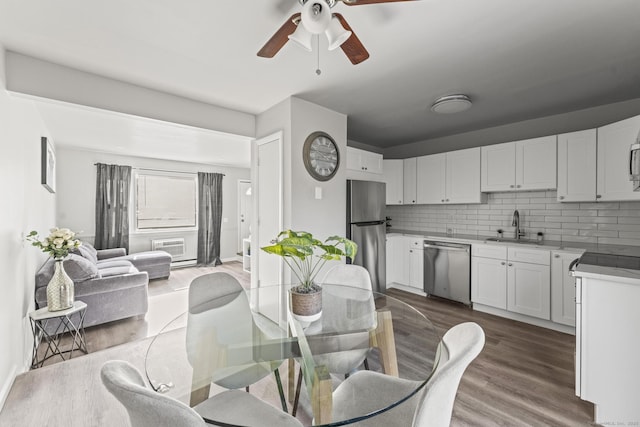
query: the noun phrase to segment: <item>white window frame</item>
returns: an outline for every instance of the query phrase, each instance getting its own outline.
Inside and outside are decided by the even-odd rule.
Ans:
[[[198,178],[197,173],[179,172],[142,169],[134,169],[133,172],[134,179],[132,181],[131,198],[130,202],[132,207],[130,220],[132,225],[133,232],[137,234],[147,234],[170,233],[190,231],[197,231],[199,218],[198,213]],[[137,219],[137,184],[139,176],[162,176],[186,178],[190,178],[194,180],[195,186],[195,226],[191,227],[176,227],[154,228],[147,228],[139,229]]]

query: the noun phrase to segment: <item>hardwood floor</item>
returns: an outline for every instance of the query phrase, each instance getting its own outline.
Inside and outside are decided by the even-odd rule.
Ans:
[[[466,371],[460,384],[452,419],[452,426],[582,426],[592,424],[593,406],[574,396],[574,354],[575,340],[573,336],[471,310],[464,306],[435,298],[426,298],[395,289],[389,289],[388,294],[414,306],[428,317],[442,336],[450,327],[462,322],[473,321],[482,326],[486,335],[486,343],[482,352]],[[210,271],[226,271],[238,278],[244,286],[249,286],[249,276],[243,272],[240,263],[226,263],[222,266],[213,268],[190,267],[173,270],[169,280],[153,280],[149,287],[149,312],[145,319],[128,319],[86,329],[88,344],[91,353],[127,342],[139,340],[156,334],[163,325],[186,309],[187,286],[193,278]]]
[[[576,397],[574,391],[574,358],[575,340],[574,336],[474,311],[462,305],[435,298],[416,297],[412,294],[395,289],[389,289],[388,294],[412,305],[425,314],[438,329],[441,335],[456,324],[469,321],[477,322],[484,330],[486,337],[485,347],[476,360],[467,369],[460,384],[452,418],[452,426],[532,425],[543,426],[582,426],[592,424],[593,416],[593,405]]]

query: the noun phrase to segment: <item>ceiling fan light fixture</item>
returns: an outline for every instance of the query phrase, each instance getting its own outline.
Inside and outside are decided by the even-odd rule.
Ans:
[[[436,113],[443,114],[450,114],[462,112],[468,109],[473,105],[470,99],[467,95],[459,94],[455,95],[449,95],[438,98],[431,106],[431,110]]]
[[[329,26],[331,19],[331,15],[328,4],[324,1],[312,0],[308,0],[304,5],[301,14],[301,22],[308,32],[315,34],[319,34],[325,31]]]
[[[334,16],[331,20],[325,32],[326,36],[328,40],[328,49],[331,51],[341,46],[352,34],[352,32],[345,29],[340,22],[339,19]]]
[[[288,35],[288,39],[296,45],[309,52],[313,51],[312,50],[312,34],[308,31],[307,31],[303,25],[298,24],[297,28],[292,34]]]

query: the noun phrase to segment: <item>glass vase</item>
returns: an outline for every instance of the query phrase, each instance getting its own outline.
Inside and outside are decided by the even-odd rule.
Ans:
[[[48,311],[59,311],[67,309],[73,306],[74,300],[74,284],[71,278],[65,273],[63,265],[63,259],[54,259],[55,271],[46,289],[47,295],[47,303]]]

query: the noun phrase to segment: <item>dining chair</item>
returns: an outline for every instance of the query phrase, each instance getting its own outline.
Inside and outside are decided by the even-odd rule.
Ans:
[[[460,380],[467,366],[473,361],[483,348],[485,340],[484,330],[475,322],[466,322],[453,327],[446,332],[438,346],[439,361],[434,373],[422,391],[418,392],[411,398],[387,411],[374,416],[363,422],[349,425],[373,427],[379,426],[446,427],[450,425],[453,407]],[[420,382],[407,380],[370,371],[359,371],[340,384],[333,394],[333,420],[341,420],[361,416],[383,408],[408,396],[420,386]]]
[[[201,399],[207,398],[210,382],[214,383],[228,389],[246,388],[274,372],[283,411],[287,412],[286,401],[278,369],[282,361],[256,361],[250,344],[261,339],[269,339],[255,323],[245,291],[236,278],[225,272],[215,272],[196,277],[190,284],[188,298],[188,315],[186,333],[187,359],[192,366],[200,366],[204,375],[193,378],[193,390],[201,389]],[[227,366],[226,359],[216,362],[222,348],[234,347],[246,346],[244,353],[234,352],[233,366]]]
[[[339,264],[327,272],[322,283],[334,285],[345,285],[333,299],[332,291],[337,291],[326,286],[323,290],[323,315],[320,320],[309,326],[306,330],[306,334],[313,335],[315,328],[320,329],[324,332],[351,330],[366,330],[376,327],[376,310],[372,290],[372,285],[369,273],[364,267],[351,264]],[[330,373],[348,376],[364,363],[365,369],[368,369],[367,356],[371,349],[358,349],[325,355],[319,354],[313,357],[315,366],[325,366]],[[293,406],[292,414],[296,415],[301,386],[302,373],[300,368]]]
[[[213,420],[231,425],[301,427],[302,425],[297,419],[248,393],[236,390],[229,390],[210,398],[193,408],[171,397],[158,393],[147,387],[141,374],[131,363],[121,360],[110,360],[102,366],[100,374],[103,385],[127,410],[132,427],[202,427],[206,425],[205,419]]]

